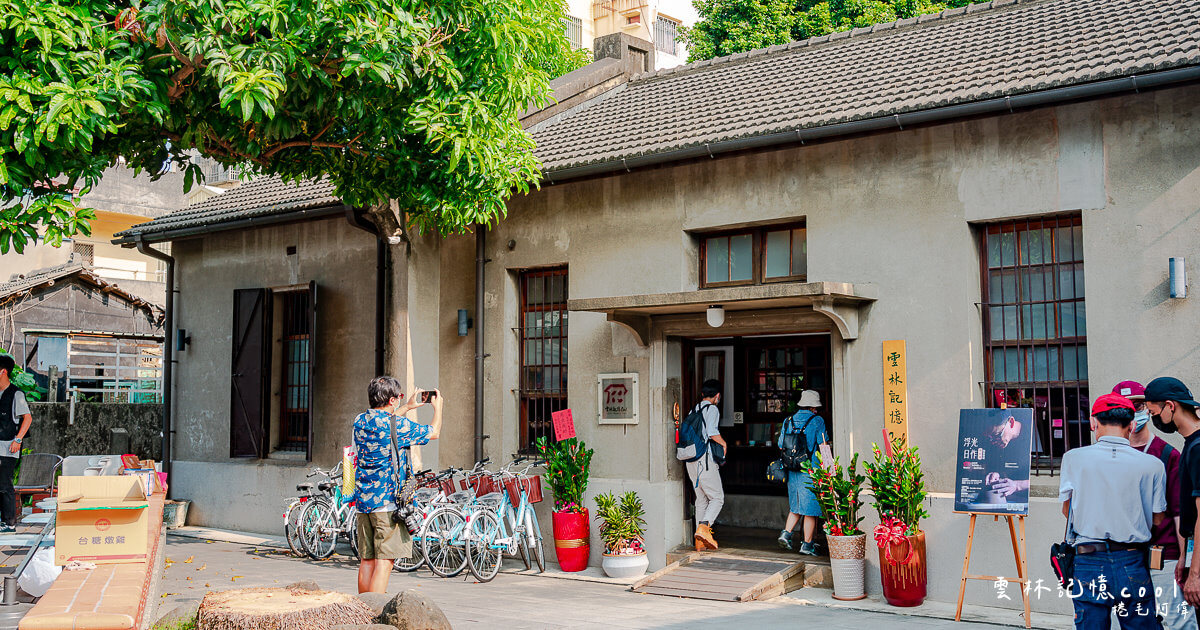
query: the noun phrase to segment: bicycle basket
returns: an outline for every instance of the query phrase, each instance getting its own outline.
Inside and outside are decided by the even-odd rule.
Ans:
[[[498,492],[492,492],[478,498],[478,503],[488,509],[495,510],[500,506],[503,500],[502,495]]]
[[[476,496],[479,497],[498,491],[494,479],[489,475],[480,475],[472,479],[472,485],[475,491]]]
[[[413,499],[419,503],[427,503],[435,498],[439,492],[437,488],[419,488],[414,494]]]
[[[442,479],[439,483],[441,491],[446,495],[449,496],[455,493],[457,489],[452,478],[445,478],[447,479]]]
[[[510,501],[515,505],[519,505],[521,489],[526,491],[529,503],[536,503],[543,500],[541,485],[540,476],[527,476],[518,478],[510,478],[505,480],[504,487],[508,493]]]
[[[464,504],[470,502],[474,497],[474,493],[469,491],[458,491],[449,495],[449,500],[456,503]]]

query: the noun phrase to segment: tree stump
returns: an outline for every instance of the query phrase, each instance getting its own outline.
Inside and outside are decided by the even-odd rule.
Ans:
[[[323,630],[339,624],[367,624],[373,622],[374,614],[366,604],[349,594],[327,591],[316,591],[299,588],[247,588],[205,594],[199,609],[197,630]]]

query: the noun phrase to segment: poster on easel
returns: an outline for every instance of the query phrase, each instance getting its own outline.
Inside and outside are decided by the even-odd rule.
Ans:
[[[956,475],[955,512],[1007,515],[1028,515],[1031,454],[1034,416],[1031,408],[1008,408],[1004,409],[960,409]]]

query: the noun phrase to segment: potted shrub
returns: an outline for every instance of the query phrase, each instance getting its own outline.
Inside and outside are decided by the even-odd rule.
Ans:
[[[883,593],[889,604],[896,606],[916,606],[922,603],[926,594],[927,581],[925,535],[919,528],[920,519],[929,515],[922,506],[926,496],[918,449],[907,445],[901,439],[897,439],[883,452],[876,443],[872,445],[874,462],[865,467],[881,522],[873,532],[879,553]]]
[[[865,598],[865,548],[866,534],[858,527],[863,518],[859,513],[862,503],[860,497],[866,477],[858,472],[858,454],[855,454],[845,470],[837,457],[829,467],[806,464],[811,486],[824,515],[824,527],[828,541],[831,567],[834,583],[833,598],[841,600],[856,600]]]
[[[583,505],[583,495],[586,490],[593,450],[587,448],[576,437],[556,442],[550,442],[543,437],[537,440],[536,445],[539,452],[547,461],[545,479],[550,486],[554,495],[554,510],[552,517],[556,557],[563,572],[577,572],[586,569],[590,550],[589,512]]]
[[[634,491],[628,491],[621,495],[620,500],[611,493],[604,493],[595,498],[597,509],[596,517],[599,522],[599,534],[604,546],[602,567],[606,575],[615,578],[627,578],[638,577],[644,574],[649,563],[645,549],[644,532],[645,521],[643,517],[645,513],[639,497]]]

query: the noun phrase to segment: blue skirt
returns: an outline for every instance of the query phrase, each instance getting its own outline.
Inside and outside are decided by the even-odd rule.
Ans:
[[[799,471],[787,471],[787,484],[790,512],[806,516],[821,516],[822,512],[815,495],[809,486],[810,478],[807,473]]]

